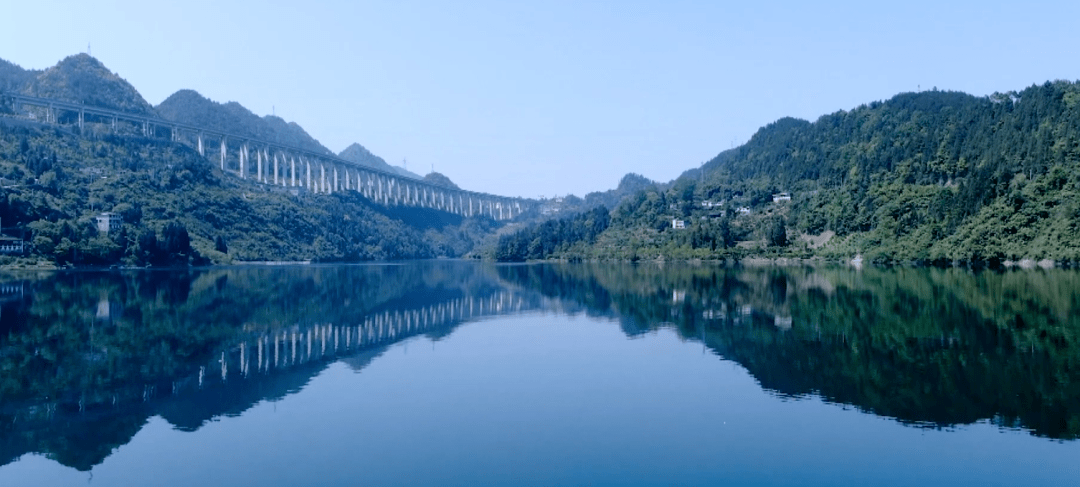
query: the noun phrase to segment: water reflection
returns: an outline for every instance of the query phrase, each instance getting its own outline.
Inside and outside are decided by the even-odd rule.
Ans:
[[[194,431],[217,416],[239,414],[262,400],[275,400],[300,390],[309,380],[338,358],[347,357],[358,369],[392,344],[421,334],[437,341],[462,323],[485,316],[535,308],[540,305],[497,283],[492,273],[470,263],[429,263],[414,265],[218,269],[205,271],[70,273],[10,282],[12,300],[0,301],[0,366],[4,372],[0,393],[0,466],[29,452],[43,453],[65,465],[86,471],[103,460],[117,446],[127,443],[153,415],[160,415],[181,430]]]
[[[855,405],[863,410],[918,425],[942,427],[987,420],[1006,428],[1022,427],[1049,438],[1075,439],[1080,432],[1080,359],[1075,342],[1080,335],[1080,274],[1069,271],[974,273],[953,269],[874,269],[754,268],[732,269],[703,266],[536,265],[499,267],[499,277],[551,297],[581,303],[593,314],[618,317],[627,335],[646,333],[660,327],[673,327],[687,340],[700,340],[717,354],[740,363],[766,388],[784,396],[819,395],[830,401]]]
[[[813,395],[918,426],[944,427],[987,420],[1006,428],[1023,428],[1048,438],[1075,439],[1080,431],[1080,361],[1075,343],[1080,327],[1080,273],[1060,271],[973,273],[956,270],[898,269],[727,268],[710,266],[554,265],[487,266],[468,262],[430,262],[404,265],[263,267],[181,271],[83,272],[21,276],[0,286],[0,466],[31,452],[42,453],[68,466],[85,471],[102,462],[117,446],[127,443],[152,416],[161,416],[179,430],[194,431],[221,415],[239,415],[261,401],[276,400],[298,391],[335,360],[360,370],[394,343],[419,335],[438,341],[463,323],[487,316],[542,309],[615,318],[631,338],[666,327],[745,367],[763,387],[785,397]]]

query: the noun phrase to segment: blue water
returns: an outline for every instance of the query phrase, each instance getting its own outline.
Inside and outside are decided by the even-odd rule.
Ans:
[[[988,418],[964,424],[936,425],[872,414],[865,405],[829,402],[819,394],[790,394],[765,387],[742,365],[672,327],[659,326],[641,333],[627,334],[620,319],[549,300],[540,305],[504,309],[460,322],[445,333],[418,334],[373,349],[344,351],[306,366],[301,377],[282,390],[268,384],[294,369],[255,365],[245,373],[230,369],[225,379],[171,392],[154,392],[144,406],[104,405],[94,418],[130,414],[141,418],[134,436],[111,448],[103,460],[82,471],[49,458],[50,452],[26,452],[0,469],[0,486],[100,485],[180,486],[185,485],[665,485],[1078,485],[1080,441],[1036,435],[1024,425],[1001,425]],[[187,404],[224,403],[241,394],[254,398],[239,407],[220,407],[205,421],[180,427],[165,419]],[[44,444],[65,443],[65,424],[45,423],[53,433]],[[99,421],[77,411],[51,421]],[[3,430],[9,443],[20,430]]]

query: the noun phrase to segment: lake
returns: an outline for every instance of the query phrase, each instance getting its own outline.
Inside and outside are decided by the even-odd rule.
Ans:
[[[262,266],[182,270],[98,271],[10,274],[0,281],[0,486],[372,485],[1077,485],[1080,460],[1080,273],[1066,270],[973,271],[953,269],[594,264],[495,265],[463,261],[432,261],[399,264]]]

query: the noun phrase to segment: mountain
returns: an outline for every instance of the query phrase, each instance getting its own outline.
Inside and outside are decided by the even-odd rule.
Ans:
[[[0,218],[7,236],[21,237],[28,248],[22,256],[0,255],[0,266],[82,266],[137,265],[169,266],[247,261],[346,261],[454,257],[465,255],[500,225],[489,217],[462,217],[424,208],[389,208],[376,204],[354,191],[321,194],[272,188],[224,175],[217,165],[184,144],[116,131],[84,138],[82,131],[56,130],[51,125],[0,116]],[[237,103],[218,104],[188,89],[176,93],[154,109],[130,85],[88,55],[75,55],[42,72],[28,71],[9,63],[0,63],[0,81],[12,86],[25,83],[21,92],[145,114],[334,155],[297,125],[275,117],[258,117]],[[112,212],[121,223],[100,231],[95,219],[103,212]]]
[[[275,116],[260,117],[236,102],[220,103],[209,100],[194,90],[179,90],[170,96],[155,108],[158,114],[165,119],[186,124],[199,126],[232,134],[250,137],[295,147],[322,154],[332,155],[333,153],[312,137],[299,125]]]
[[[153,108],[132,85],[108,69],[98,60],[86,54],[77,54],[66,58],[27,81],[21,91],[28,95],[46,98],[53,98],[76,103],[128,112],[153,115]]]
[[[0,59],[0,91],[14,91],[21,92],[26,86],[32,80],[41,73],[40,71],[26,70],[17,65],[4,60]]]
[[[387,163],[380,157],[373,154],[361,145],[357,143],[353,143],[337,155],[342,159],[367,166],[372,168],[406,177],[417,179],[422,179],[422,177],[401,167],[391,165]]]
[[[456,184],[451,181],[448,177],[440,173],[436,172],[431,172],[423,177],[424,181],[432,184],[455,189],[460,189]]]
[[[611,225],[584,253],[586,258],[736,258],[748,255],[843,258],[859,255],[876,262],[994,264],[1020,260],[1080,262],[1080,105],[1080,82],[1054,81],[1022,90],[982,97],[947,91],[908,93],[820,117],[814,122],[785,117],[760,129],[745,145],[724,151],[698,169],[690,170],[666,186],[642,189],[613,209]],[[517,259],[559,257],[558,252],[550,255],[517,255]]]
[[[656,184],[657,183],[641,175],[633,173],[627,173],[620,181],[616,189],[599,192],[594,192],[586,194],[584,198],[584,205],[589,208],[599,206],[603,206],[610,209],[616,207],[621,200],[626,196],[636,193]]]

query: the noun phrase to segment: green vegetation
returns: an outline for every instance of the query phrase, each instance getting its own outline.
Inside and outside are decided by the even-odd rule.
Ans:
[[[420,176],[405,169],[399,166],[392,166],[379,156],[373,154],[361,145],[357,143],[353,143],[337,155],[342,159],[390,173],[421,180]]]
[[[594,243],[597,236],[607,228],[610,222],[609,211],[604,207],[598,207],[572,217],[555,220],[549,220],[532,227],[523,229],[500,237],[493,257],[500,262],[519,262],[559,257],[566,255],[576,256],[585,250],[586,246]]]
[[[952,92],[933,91],[901,94],[891,99],[828,115],[813,123],[787,118],[764,127],[743,146],[723,152],[699,169],[688,171],[670,184],[653,185],[621,200],[612,213],[612,224],[581,257],[605,259],[706,258],[719,259],[755,255],[802,257],[850,258],[858,253],[876,262],[948,263],[953,262],[988,263],[1025,259],[1075,262],[1080,260],[1080,124],[1080,83],[1059,81],[983,98]],[[685,220],[686,229],[672,229],[672,219]],[[791,200],[772,197],[789,192]]]
[[[213,164],[186,146],[159,140],[117,136],[77,136],[65,131],[12,121],[0,123],[0,217],[7,232],[22,237],[33,246],[26,258],[1,257],[0,262],[9,264],[43,261],[60,265],[174,265],[279,260],[349,261],[463,256],[496,227],[494,220],[484,217],[466,219],[430,210],[380,207],[354,192],[312,194],[265,187],[224,176]],[[99,233],[93,217],[107,210],[121,215],[124,223],[118,231]]]
[[[497,228],[496,223],[487,217],[463,218],[436,211],[378,206],[356,193],[311,194],[301,189],[267,187],[228,177],[189,147],[171,142],[164,127],[148,139],[139,127],[88,116],[82,129],[76,126],[76,114],[60,112],[60,127],[26,121],[25,117],[44,121],[47,112],[37,108],[16,115],[10,103],[0,103],[0,220],[6,233],[29,243],[29,250],[21,255],[0,255],[0,265],[11,267],[92,265],[169,266],[250,261],[354,261],[464,256]],[[151,107],[131,85],[86,54],[73,55],[42,72],[24,70],[12,64],[0,61],[0,88],[94,106],[159,116],[165,119],[310,150],[329,155],[333,154],[297,125],[273,116],[259,117],[236,103],[217,104],[190,90],[181,90],[156,107]],[[108,232],[99,231],[94,218],[106,211],[122,216],[122,227]],[[345,154],[380,161],[356,143]],[[430,180],[453,188],[453,183],[443,175],[430,175]]]
[[[326,148],[295,123],[289,123],[276,116],[259,117],[235,101],[223,104],[211,101],[192,90],[179,90],[153,109],[157,114],[165,119],[185,124],[295,147],[322,154],[331,155],[331,151]]]
[[[153,114],[154,110],[132,85],[109,70],[96,59],[86,54],[78,54],[67,57],[56,65],[40,73],[9,71],[9,78],[22,83],[10,83],[21,87],[20,91],[30,95],[45,98],[53,98],[87,105],[140,114]]]

